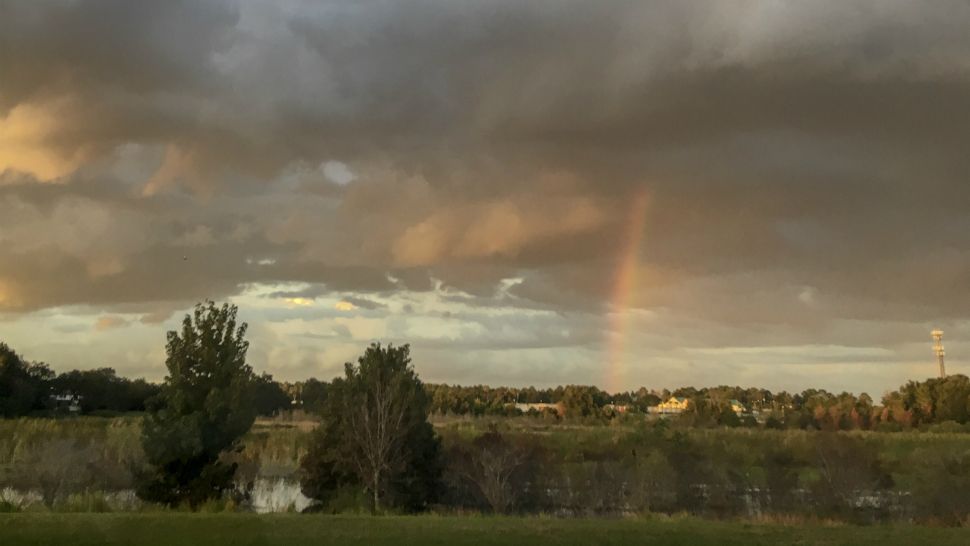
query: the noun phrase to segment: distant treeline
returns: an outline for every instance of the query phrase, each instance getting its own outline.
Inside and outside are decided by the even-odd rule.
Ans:
[[[161,385],[141,379],[130,379],[118,376],[115,370],[108,367],[90,370],[74,370],[58,374],[45,363],[27,361],[5,344],[0,342],[0,417],[40,416],[67,413],[96,414],[115,414],[144,411],[148,400],[159,393]],[[291,406],[291,399],[278,383],[267,374],[258,377],[256,392],[256,405],[258,413],[269,415]]]
[[[688,399],[688,409],[674,417],[674,421],[696,427],[743,426],[816,430],[901,430],[925,425],[947,423],[967,424],[970,420],[970,379],[963,375],[953,375],[943,379],[932,378],[922,382],[912,381],[883,396],[881,404],[876,404],[868,394],[834,393],[818,389],[808,389],[800,393],[772,392],[766,389],[723,386],[708,388],[683,387],[675,390],[649,391],[645,388],[634,391],[611,394],[592,386],[567,385],[549,389],[472,386],[426,385],[432,400],[431,412],[446,415],[502,416],[522,414],[515,404],[557,404],[556,410],[527,410],[553,419],[571,419],[604,420],[645,413],[650,408],[671,397]],[[739,415],[731,409],[731,400],[739,402],[747,409]]]
[[[612,394],[593,386],[567,385],[548,389],[434,384],[424,384],[431,402],[430,413],[443,416],[510,417],[530,414],[553,422],[583,420],[590,422],[604,422],[614,419],[635,419],[648,413],[650,408],[672,397],[689,399],[687,410],[671,418],[674,424],[696,427],[740,426],[808,430],[904,430],[939,424],[970,424],[970,379],[963,375],[953,375],[943,379],[914,380],[883,396],[881,404],[876,404],[868,394],[834,393],[819,389],[808,389],[799,393],[773,392],[766,389],[722,386],[710,388],[685,387],[673,390],[650,391],[642,387],[638,390]],[[312,413],[321,413],[330,391],[330,382],[311,378],[297,383],[284,383],[279,386],[302,408]],[[740,415],[731,410],[730,400],[739,401],[748,410]],[[522,410],[522,404],[551,404],[557,408]]]
[[[816,430],[900,430],[945,423],[970,424],[970,379],[962,375],[953,375],[943,379],[930,379],[920,382],[912,381],[885,395],[877,405],[868,394],[833,393],[817,389],[808,389],[800,393],[772,392],[766,389],[723,386],[699,389],[692,387],[656,391],[645,389],[611,394],[593,386],[569,385],[546,389],[435,384],[425,384],[432,414],[460,416],[514,416],[529,413],[554,421],[579,419],[600,421],[646,414],[649,408],[671,397],[687,398],[689,402],[687,410],[672,419],[677,423],[696,427],[739,426]],[[56,373],[46,364],[28,361],[0,342],[0,416],[9,417],[52,414],[67,411],[65,398],[69,395],[76,398],[80,413],[112,412],[116,413],[144,411],[146,400],[158,394],[159,385],[143,380],[120,377],[112,368]],[[259,415],[270,415],[295,406],[319,414],[327,400],[330,383],[312,378],[296,383],[277,382],[268,373],[258,377],[256,404]],[[557,409],[522,411],[516,404],[555,404]],[[739,415],[730,409],[730,400],[739,401],[748,411]]]
[[[158,386],[142,379],[132,380],[118,376],[113,369],[109,368],[81,371],[75,370],[57,375],[46,363],[30,362],[23,359],[6,345],[0,342],[0,414],[4,417],[14,417],[66,411],[73,405],[82,413],[144,411],[144,401],[158,392]]]

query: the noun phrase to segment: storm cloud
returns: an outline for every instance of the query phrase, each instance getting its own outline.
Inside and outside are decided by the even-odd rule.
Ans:
[[[843,374],[846,388],[889,388],[930,356],[924,342],[930,325],[970,333],[970,7],[964,2],[242,2],[0,1],[0,311],[12,322],[62,312],[128,314],[152,325],[201,298],[234,299],[267,285],[263,299],[332,298],[354,303],[355,313],[390,325],[376,333],[412,334],[420,348],[421,328],[395,328],[422,300],[457,298],[475,311],[428,309],[424,329],[462,324],[462,314],[507,309],[506,323],[520,322],[530,339],[488,334],[501,325],[480,317],[445,339],[429,336],[425,345],[434,380],[538,381],[559,361],[561,382],[600,382],[604,347],[616,333],[609,326],[615,313],[630,313],[624,348],[629,381],[647,382],[672,370],[687,383],[758,381],[762,368],[746,368],[756,347],[792,366],[777,369],[776,383],[790,388],[815,381],[802,368],[827,361],[827,385]],[[616,279],[626,258],[632,202],[645,195],[646,208],[632,288],[618,295]],[[503,369],[496,351],[559,346],[559,356]],[[774,348],[802,347],[805,357],[780,358]],[[128,319],[98,324],[98,331],[127,329]]]

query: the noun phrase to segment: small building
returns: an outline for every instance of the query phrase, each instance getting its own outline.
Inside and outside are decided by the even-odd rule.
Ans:
[[[563,408],[560,404],[548,403],[514,403],[514,408],[524,413],[528,413],[533,410],[539,413],[548,412],[554,412],[560,415],[563,415]]]
[[[689,404],[689,399],[685,397],[678,397],[672,396],[667,401],[661,402],[658,406],[653,406],[648,409],[651,413],[666,414],[679,414],[686,410]]]
[[[68,392],[64,393],[50,395],[51,405],[55,410],[65,410],[71,413],[78,413],[82,410],[80,405],[82,397],[79,395]]]
[[[625,414],[630,410],[630,406],[625,404],[616,404],[610,403],[603,406],[604,411],[611,412],[618,414]]]
[[[737,400],[732,399],[728,401],[728,402],[733,412],[740,415],[748,412],[744,405]]]

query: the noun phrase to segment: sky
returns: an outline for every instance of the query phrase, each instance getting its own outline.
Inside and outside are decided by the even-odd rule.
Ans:
[[[593,384],[611,390],[728,384],[798,391],[811,387],[880,394],[905,382],[936,375],[929,331],[943,328],[951,373],[970,369],[970,35],[970,3],[946,0],[716,1],[254,1],[0,0],[0,341],[61,371],[109,366],[125,375],[160,380],[165,376],[164,336],[198,300],[232,301],[249,327],[249,363],[281,380],[330,379],[372,341],[411,345],[415,368],[426,382],[501,385]]]

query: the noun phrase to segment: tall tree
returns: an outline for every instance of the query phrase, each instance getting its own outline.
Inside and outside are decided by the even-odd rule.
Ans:
[[[348,363],[345,368],[345,407],[349,428],[348,440],[358,455],[354,460],[358,473],[372,495],[374,512],[380,510],[381,494],[387,480],[393,476],[406,470],[409,455],[405,448],[409,434],[427,420],[429,402],[426,394],[410,363],[409,346],[396,347],[374,344],[367,349],[356,367]]]
[[[187,502],[193,506],[220,495],[231,486],[236,465],[219,460],[221,453],[240,448],[239,440],[250,428],[254,420],[253,387],[255,379],[251,367],[245,363],[248,344],[245,340],[246,324],[236,325],[237,307],[227,304],[217,307],[212,301],[196,305],[192,315],[185,315],[181,332],[169,331],[166,364],[168,373],[160,393],[148,403],[148,414],[144,422],[142,443],[153,472],[141,484],[137,493],[144,499],[171,505]]]
[[[340,484],[355,481],[364,486],[370,495],[372,511],[378,512],[386,495],[398,500],[398,505],[410,509],[420,509],[434,497],[441,473],[439,440],[427,420],[430,400],[411,364],[408,345],[397,347],[372,344],[358,360],[357,364],[346,363],[345,378],[334,380],[322,414],[324,420],[303,463],[306,478],[303,483],[304,492],[323,501]]]

